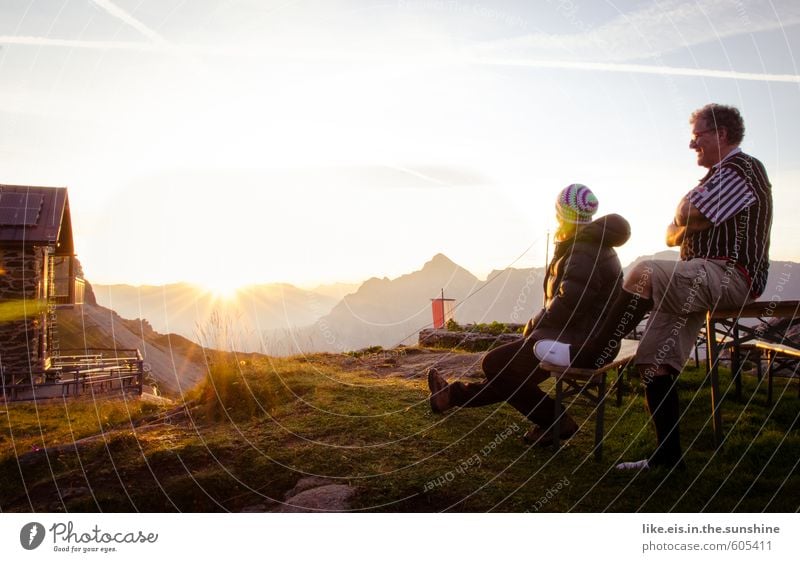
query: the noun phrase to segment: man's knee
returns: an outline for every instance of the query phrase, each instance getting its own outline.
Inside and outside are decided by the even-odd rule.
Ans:
[[[652,277],[653,269],[652,264],[648,261],[644,261],[635,265],[628,274],[625,279],[623,285],[624,290],[630,293],[639,295],[644,298],[651,298],[652,292]]]

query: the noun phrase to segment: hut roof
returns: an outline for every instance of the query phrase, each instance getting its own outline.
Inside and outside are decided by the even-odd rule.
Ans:
[[[27,245],[48,245],[56,248],[56,254],[67,255],[74,254],[73,238],[67,188],[63,187],[44,187],[9,185],[0,185],[0,245],[20,244]]]

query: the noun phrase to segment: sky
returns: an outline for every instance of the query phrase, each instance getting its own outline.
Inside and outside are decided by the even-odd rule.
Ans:
[[[88,279],[96,283],[162,284],[185,281],[220,290],[256,283],[287,282],[303,286],[397,276],[415,270],[440,251],[481,278],[493,270],[544,265],[557,191],[574,182],[588,184],[600,201],[599,214],[618,212],[631,221],[632,239],[618,251],[623,263],[664,249],[664,231],[680,198],[704,175],[689,147],[689,113],[710,101],[736,105],[743,113],[747,129],[742,149],[763,161],[770,175],[775,203],[772,259],[800,261],[800,225],[793,215],[800,206],[800,71],[800,4],[795,0],[620,1],[338,0],[1,0],[0,5],[0,184],[68,186],[77,252]]]

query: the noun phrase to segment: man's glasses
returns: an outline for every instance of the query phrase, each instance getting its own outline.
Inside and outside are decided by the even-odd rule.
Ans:
[[[708,129],[700,131],[694,132],[692,136],[691,141],[692,143],[696,143],[699,138],[700,137],[705,134],[709,132],[716,131],[716,129],[711,128],[713,129]]]

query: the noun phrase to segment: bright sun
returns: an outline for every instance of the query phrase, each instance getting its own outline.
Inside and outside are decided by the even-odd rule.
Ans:
[[[202,286],[207,291],[216,299],[223,300],[234,300],[239,289],[239,285],[225,279],[218,280],[204,282]]]

